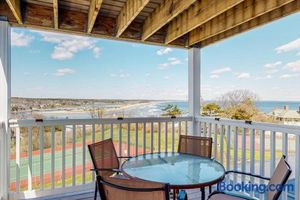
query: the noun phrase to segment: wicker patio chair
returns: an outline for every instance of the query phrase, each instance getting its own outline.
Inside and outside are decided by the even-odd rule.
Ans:
[[[258,175],[254,175],[250,173],[247,173],[235,171],[230,171],[226,172],[226,174],[230,173],[234,173],[251,176],[252,177],[259,178],[265,180],[269,180],[268,186],[272,185],[284,185],[287,181],[292,171],[289,165],[286,160],[284,155],[283,155],[278,164],[271,178],[263,177]],[[245,195],[243,194],[231,194],[223,192],[219,192],[217,191],[210,194],[209,199],[210,200],[221,200],[219,199],[226,200],[230,200],[257,199]],[[267,199],[268,200],[275,200],[279,199],[280,195],[282,192],[282,190],[275,190],[273,191],[269,190],[266,195]]]
[[[184,153],[189,154],[211,158],[212,152],[212,138],[210,137],[189,136],[185,135],[180,135],[179,141],[178,152],[180,153]],[[200,188],[203,197],[204,199],[205,193],[205,188]],[[209,187],[209,191],[211,194],[211,187]]]
[[[212,152],[212,138],[208,137],[190,136],[184,135],[180,135],[178,150],[178,152],[183,153],[189,154],[211,158]]]
[[[125,158],[129,158],[130,157],[118,156],[117,155],[112,139],[108,139],[99,142],[88,145],[88,147],[94,168],[90,170],[95,172],[97,177],[98,176],[110,176],[116,173],[116,174],[120,174],[120,166],[119,159]],[[97,181],[95,181],[95,192],[94,199],[98,198],[97,197],[97,191],[98,189],[97,185]]]
[[[158,200],[170,200],[169,192],[170,192],[169,184],[167,184],[145,181],[136,179],[124,178],[109,177],[105,176],[105,177],[98,176],[97,179],[101,200]]]

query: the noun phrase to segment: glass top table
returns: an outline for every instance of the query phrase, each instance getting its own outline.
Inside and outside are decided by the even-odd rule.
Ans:
[[[124,174],[128,176],[145,180],[165,183],[169,183],[171,188],[179,189],[183,189],[198,188],[209,186],[217,183],[223,180],[225,174],[225,170],[223,166],[218,162],[212,159],[207,158],[203,157],[186,154],[176,153],[154,153],[152,154],[146,154],[131,158],[124,162],[122,166],[122,170]]]

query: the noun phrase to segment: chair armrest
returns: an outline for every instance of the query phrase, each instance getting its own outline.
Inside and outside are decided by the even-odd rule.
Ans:
[[[119,156],[116,158],[128,158],[126,159],[131,158],[133,157],[130,156]]]
[[[122,171],[120,169],[116,169],[102,168],[93,168],[89,170],[94,171],[110,171],[119,173]]]
[[[270,178],[269,177],[265,177],[258,175],[245,172],[231,170],[230,171],[226,171],[225,173],[226,175],[230,173],[232,173],[244,175],[251,176],[257,178],[263,179],[266,180],[270,180]]]

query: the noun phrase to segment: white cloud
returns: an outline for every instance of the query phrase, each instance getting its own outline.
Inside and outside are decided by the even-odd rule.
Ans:
[[[214,79],[218,79],[220,76],[216,74],[213,74],[209,76],[211,77],[209,78]]]
[[[21,47],[29,46],[32,41],[33,41],[34,37],[30,35],[27,35],[23,33],[19,33],[12,31],[11,34],[11,42],[12,46],[16,46]]]
[[[101,54],[101,49],[98,47],[94,47],[93,49],[93,53],[95,58],[99,58]]]
[[[173,51],[171,48],[167,47],[168,48],[163,48],[159,50],[155,53],[157,53],[157,55],[161,55],[159,56],[167,54]]]
[[[166,80],[170,80],[172,78],[169,76],[164,76],[165,81]]]
[[[271,79],[273,77],[271,75],[267,75],[263,78],[267,79]]]
[[[223,68],[217,69],[211,72],[211,74],[222,74],[223,73],[232,71],[233,70],[229,67],[227,67]]]
[[[98,47],[96,47],[96,40],[88,37],[79,36],[75,36],[62,34],[48,32],[38,31],[34,31],[38,33],[42,36],[42,41],[53,43],[55,44],[54,50],[51,56],[53,59],[60,60],[65,60],[72,59],[76,53],[86,50],[91,50],[96,58],[100,57],[101,49]]]
[[[64,47],[56,46],[54,49],[54,51],[51,56],[53,59],[60,60],[66,60],[71,59],[74,55],[74,53],[70,51],[69,51],[65,48]]]
[[[168,58],[168,62],[169,60],[171,65],[175,65],[182,64],[181,60],[175,57],[170,57],[172,58]]]
[[[264,76],[255,78],[255,80],[264,80],[273,78],[272,75],[268,75]]]
[[[277,62],[265,64],[264,67],[269,69],[273,69],[282,64],[282,62],[281,61],[277,61]]]
[[[286,44],[276,48],[275,51],[278,53],[288,52],[294,50],[300,49],[300,38],[298,39],[297,39]]]
[[[172,58],[168,58],[168,62],[163,63],[159,64],[159,65],[158,69],[163,70],[165,70],[169,68],[173,65],[178,65],[182,64],[181,60],[175,57],[170,57]]]
[[[246,73],[245,72],[241,73],[236,73],[236,77],[239,79],[249,79],[251,77],[250,73]]]
[[[53,74],[56,76],[64,76],[70,74],[74,74],[75,72],[76,71],[70,68],[60,68],[62,69],[57,69],[55,73]]]
[[[268,74],[273,74],[278,72],[280,70],[276,69],[270,69],[265,72]]]
[[[160,70],[164,70],[169,68],[170,66],[170,64],[168,63],[163,63],[159,64],[159,67],[158,67]]]
[[[284,74],[280,76],[280,79],[288,79],[292,78],[297,77],[300,75],[298,74]]]
[[[110,76],[112,77],[123,78],[127,78],[131,75],[129,73],[125,72],[122,70],[121,70],[117,73],[111,73]]]
[[[300,72],[300,60],[297,61],[288,63],[283,67],[286,69],[293,72]]]

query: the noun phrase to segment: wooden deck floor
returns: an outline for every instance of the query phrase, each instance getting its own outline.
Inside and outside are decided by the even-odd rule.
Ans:
[[[92,190],[89,191],[77,193],[67,193],[60,195],[52,196],[50,197],[38,198],[38,200],[75,200],[93,200],[94,194]],[[190,190],[185,190],[187,191],[189,200],[197,200],[201,199],[201,194],[199,189],[194,189]],[[207,196],[209,194],[206,194],[206,198]],[[100,200],[100,196],[98,199]],[[206,192],[208,192],[207,190]]]

